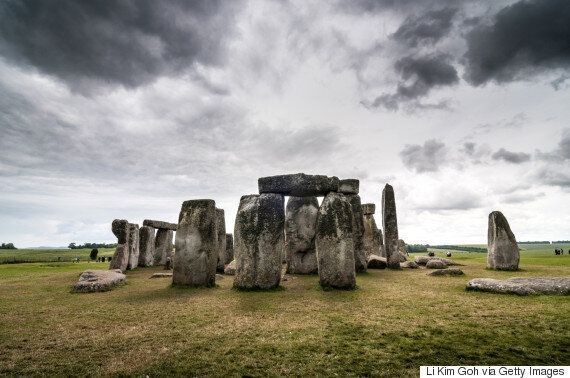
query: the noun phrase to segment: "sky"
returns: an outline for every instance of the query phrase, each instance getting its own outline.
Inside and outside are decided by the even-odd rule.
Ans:
[[[116,242],[110,226],[115,217],[141,224],[145,218],[176,222],[182,201],[209,197],[225,210],[227,231],[232,232],[240,196],[257,192],[258,177],[299,172],[360,179],[361,202],[380,204],[382,189],[389,182],[395,189],[400,237],[409,243],[486,243],[488,213],[496,209],[504,212],[518,241],[570,239],[570,2],[565,0],[477,1],[426,0],[282,1],[275,0],[197,1],[110,0],[45,2],[20,0],[0,1],[0,242],[13,242],[17,247],[54,246],[88,242]]]

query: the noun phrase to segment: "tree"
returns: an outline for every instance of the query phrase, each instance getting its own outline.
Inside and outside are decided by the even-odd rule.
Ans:
[[[76,249],[76,243],[73,242],[69,244],[68,248],[71,249]]]
[[[2,246],[1,244],[0,249],[17,249],[14,245],[13,243],[2,243]]]
[[[97,259],[98,251],[99,250],[95,248],[91,250],[90,255],[90,259],[93,261]]]

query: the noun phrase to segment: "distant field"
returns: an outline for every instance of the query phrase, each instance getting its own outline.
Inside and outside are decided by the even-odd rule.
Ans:
[[[464,277],[429,277],[425,269],[396,271],[374,270],[357,276],[357,289],[353,291],[323,291],[318,287],[318,276],[293,276],[283,282],[281,290],[266,292],[239,292],[232,289],[233,276],[217,278],[217,288],[172,288],[169,279],[149,279],[152,273],[162,271],[162,267],[142,268],[127,272],[128,284],[107,293],[75,294],[69,292],[80,271],[87,269],[107,269],[108,263],[78,263],[60,262],[0,265],[0,376],[224,376],[362,376],[417,377],[420,365],[570,365],[570,324],[567,319],[570,309],[570,296],[536,296],[522,297],[465,291],[466,281],[476,277],[502,278],[570,275],[570,255],[556,256],[549,250],[522,251],[520,272],[502,272],[485,270],[486,254],[453,252],[453,259],[463,264]]]
[[[565,255],[567,255],[570,248],[570,244],[519,244],[520,252],[522,256],[537,256],[546,255],[544,256],[554,255],[554,250],[562,248],[564,251]],[[464,252],[452,250],[442,249],[428,248],[428,250],[436,252],[440,252],[444,253],[449,251],[453,255],[463,253],[472,254],[477,253],[486,254],[483,252]],[[476,244],[472,245],[461,245],[467,247],[472,247],[487,248],[487,244]]]
[[[57,262],[59,257],[63,261],[71,261],[71,259],[78,257],[83,261],[88,260],[91,249],[66,249],[44,250],[22,249],[18,249],[16,250],[0,250],[0,264],[13,263],[42,262]],[[114,248],[98,248],[99,253],[98,256],[112,256],[114,252]]]

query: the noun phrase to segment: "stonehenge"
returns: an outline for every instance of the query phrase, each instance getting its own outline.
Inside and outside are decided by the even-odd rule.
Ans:
[[[117,237],[117,246],[109,267],[110,270],[118,269],[123,272],[127,269],[129,258],[129,224],[127,220],[121,219],[115,219],[112,223],[112,230],[113,234]]]
[[[384,246],[386,251],[386,255],[388,268],[395,269],[400,269],[400,256],[398,250],[398,231],[395,199],[393,187],[387,183],[382,193],[382,222],[384,234]]]
[[[351,205],[346,196],[340,193],[330,192],[324,199],[318,211],[315,242],[317,255],[319,279],[320,285],[325,288],[346,289],[353,289],[356,285],[356,274],[355,269],[352,212]]]
[[[344,179],[339,181],[339,189],[338,191],[343,194],[355,194],[353,195],[359,194],[359,180],[357,179]]]
[[[287,202],[285,214],[285,250],[287,269],[287,273],[294,274],[313,274],[318,272],[317,261],[315,246],[315,237],[317,216],[319,205],[316,197],[312,196],[308,197],[297,197],[291,196]]]
[[[367,261],[366,252],[364,246],[364,216],[362,211],[361,200],[359,194],[348,194],[350,195],[345,195],[351,206],[354,249],[355,269],[357,273],[366,272],[367,268]]]
[[[308,175],[301,173],[293,174],[264,177],[258,179],[258,188],[260,194],[269,193],[281,194],[287,196],[295,196],[299,197],[308,196],[323,196],[330,192],[337,192],[339,189],[339,179],[336,177],[331,177],[320,175]]]
[[[234,258],[233,236],[233,234],[227,232],[225,236],[226,240],[226,252],[225,254],[226,260],[223,264],[229,264]]]
[[[207,199],[186,201],[182,204],[175,240],[176,251],[173,264],[173,285],[192,286],[206,286],[210,287],[215,285],[215,279],[219,248],[217,226],[217,214],[214,201]],[[164,230],[171,233],[171,230]]]
[[[155,238],[155,244],[154,265],[165,265],[168,258],[172,258],[172,247],[174,236],[174,232],[170,229],[164,229],[162,228],[157,230]]]
[[[284,246],[284,227],[285,223],[284,200],[283,195],[275,193],[263,193],[258,195],[246,195],[241,197],[236,217],[234,232],[234,251],[236,263],[235,277],[233,286],[238,289],[247,290],[266,290],[278,287],[281,279],[281,265]],[[260,180],[260,190],[262,185]]]
[[[152,266],[154,262],[155,236],[155,231],[153,227],[147,226],[142,226],[139,230],[139,250],[140,252],[138,262],[138,266],[145,267]]]
[[[177,224],[162,221],[150,220],[147,219],[143,221],[143,226],[148,226],[157,229],[165,229],[175,231],[177,230]]]
[[[226,262],[226,236],[225,217],[225,213],[223,209],[216,208],[216,227],[217,231],[218,251],[217,267],[217,271],[223,273]]]
[[[365,255],[367,259],[372,255],[376,255],[386,257],[383,248],[382,232],[377,227],[374,216],[375,210],[375,204],[368,203],[362,205],[363,221],[364,230],[363,239],[363,246]]]
[[[488,223],[488,243],[487,268],[498,270],[517,270],[520,258],[518,244],[506,218],[500,211],[494,211],[489,214]]]

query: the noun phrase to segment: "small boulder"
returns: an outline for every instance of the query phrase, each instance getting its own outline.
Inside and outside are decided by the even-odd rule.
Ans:
[[[446,263],[438,259],[430,259],[426,264],[426,268],[431,269],[445,269],[447,268],[447,264]]]
[[[419,267],[419,265],[413,261],[405,261],[400,264],[401,268],[416,269],[420,268]]]
[[[235,259],[225,266],[224,273],[226,275],[235,275],[236,269],[236,261]]]
[[[459,269],[455,268],[451,268],[453,269],[437,269],[427,274],[430,276],[457,276],[464,275],[463,271]]]
[[[386,269],[387,267],[387,261],[385,257],[383,257],[376,255],[373,254],[368,257],[368,263],[367,265],[368,269]]]
[[[101,292],[108,291],[126,281],[126,277],[120,269],[115,269],[111,270],[86,270],[81,273],[78,282],[74,285],[73,290],[76,292]]]

